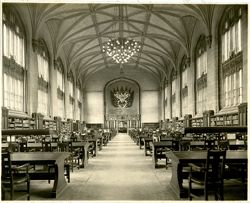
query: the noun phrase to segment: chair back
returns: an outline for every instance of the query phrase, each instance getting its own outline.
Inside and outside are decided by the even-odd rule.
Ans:
[[[187,140],[184,140],[180,141],[180,150],[183,151],[190,151],[191,149],[191,141]]]
[[[226,154],[226,150],[220,151],[222,150],[208,150],[207,155],[206,165],[205,176],[205,183],[209,181],[216,182],[221,181],[219,182],[223,182],[224,177],[225,163]]]
[[[9,152],[6,152],[2,153],[2,172],[1,176],[3,180],[4,177],[4,179],[8,179],[12,185],[13,177],[13,176],[11,172],[11,152],[7,151]]]
[[[20,152],[27,152],[28,150],[27,142],[21,142],[20,145]]]
[[[172,145],[171,149],[174,151],[178,151],[179,149],[179,140],[172,140],[171,143],[172,141]]]
[[[218,143],[218,149],[221,150],[228,150],[229,148],[229,141],[227,140],[219,140]]]
[[[13,152],[19,152],[20,151],[20,147],[18,143],[9,143],[8,148],[8,150],[6,151]]]
[[[215,149],[215,140],[205,140],[204,143],[204,149],[207,150],[211,150]]]
[[[63,152],[69,152],[69,144],[66,142],[62,142],[64,143],[58,143],[58,151]]]
[[[52,152],[52,147],[51,142],[46,141],[42,141],[42,151],[45,152]]]

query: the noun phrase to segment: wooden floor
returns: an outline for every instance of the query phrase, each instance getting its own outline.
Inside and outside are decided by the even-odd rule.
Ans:
[[[98,152],[97,157],[91,158],[90,157],[88,167],[79,170],[75,169],[73,173],[71,173],[71,181],[62,193],[58,197],[56,200],[146,200],[154,201],[152,200],[173,200],[177,199],[171,189],[169,184],[171,177],[171,166],[166,170],[164,166],[165,160],[160,161],[163,167],[154,169],[151,156],[144,157],[144,150],[140,149],[130,138],[127,134],[120,133],[113,138],[113,139],[103,150]],[[53,181],[49,185],[47,181],[31,181],[31,200],[54,200],[50,197],[49,192],[53,185]],[[241,188],[234,186],[225,191],[225,199],[244,199],[244,194]],[[22,196],[18,195],[18,199],[22,199]]]

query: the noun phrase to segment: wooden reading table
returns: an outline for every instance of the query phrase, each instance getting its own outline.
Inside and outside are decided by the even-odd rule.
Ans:
[[[185,166],[189,163],[205,163],[206,161],[207,155],[207,151],[173,151],[168,154],[172,160],[172,176],[170,184],[173,190],[176,194],[178,197],[182,198],[187,197],[187,190],[184,189],[182,184],[184,177],[183,170],[182,170],[184,166]],[[226,154],[226,163],[237,163],[242,164],[246,163],[247,165],[247,151],[227,151]]]
[[[81,163],[80,168],[83,168],[87,166],[89,156],[88,158],[88,150],[90,143],[88,142],[81,141],[83,142],[72,142],[72,147],[73,149],[77,148],[81,148],[82,157],[80,158],[82,159]]]
[[[144,147],[144,152],[145,156],[149,155],[147,153],[147,151],[150,151],[150,143],[154,142],[153,141],[153,139],[148,137],[144,138],[143,137]]]
[[[48,178],[54,179],[54,184],[51,193],[52,197],[54,198],[66,187],[67,183],[64,176],[64,160],[71,155],[67,152],[18,152],[12,154],[12,163],[15,164],[19,165],[23,164],[28,163],[31,165],[47,165],[51,164],[55,165],[55,170],[54,177],[51,177],[50,174],[46,173],[38,175],[37,173],[29,173],[31,181],[32,180],[48,180]]]
[[[165,158],[166,158],[166,166],[167,164],[167,158],[164,151],[162,154],[158,154],[158,151],[163,149],[166,148],[171,148],[172,146],[172,141],[161,141],[159,142],[153,142],[152,145],[152,149],[153,155],[152,153],[152,158],[155,168],[157,168],[157,165],[158,159]]]
[[[139,144],[138,142],[139,145],[139,149],[141,149],[143,145],[142,146],[143,140],[144,139],[149,137],[145,135],[140,135],[138,139]]]
[[[96,138],[90,138],[86,140],[91,144],[93,143],[94,150],[93,148],[94,152],[94,155],[92,156],[96,157],[97,155],[98,141],[98,139]]]

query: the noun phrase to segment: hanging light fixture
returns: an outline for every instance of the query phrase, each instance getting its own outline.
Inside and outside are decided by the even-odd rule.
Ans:
[[[128,19],[125,15],[125,18],[123,16],[123,10],[122,6],[120,6],[119,13],[119,19],[121,19],[121,22],[120,21],[119,28],[120,35],[119,37],[114,39],[110,39],[103,45],[102,50],[105,53],[113,59],[116,63],[121,64],[127,63],[129,59],[141,50],[141,42],[137,41],[133,39],[124,37],[122,36],[123,34],[122,29],[123,31],[123,23],[121,23],[123,21],[123,19]],[[129,32],[129,27],[128,30]]]
[[[112,57],[115,62],[120,64],[121,62],[122,64],[128,62],[129,59],[138,52],[139,52],[141,48],[141,44],[133,39],[122,38],[120,37],[116,39],[110,39],[103,47],[103,52],[105,52],[108,56]]]

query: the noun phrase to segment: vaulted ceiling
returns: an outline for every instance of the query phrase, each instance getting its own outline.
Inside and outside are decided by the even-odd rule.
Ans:
[[[177,67],[180,62],[180,58],[185,54],[190,58],[193,40],[198,24],[203,26],[204,33],[207,37],[211,35],[212,26],[214,14],[218,6],[212,5],[185,5],[157,4],[153,5],[149,4],[144,5],[140,4],[132,4],[128,5],[116,4],[26,4],[25,7],[28,11],[31,20],[32,28],[32,38],[36,38],[45,26],[49,31],[53,48],[53,52],[54,56],[64,56],[68,70],[73,70],[75,74],[84,79],[90,75],[97,72],[102,69],[109,68],[115,66],[120,67],[113,60],[102,51],[102,45],[110,39],[116,38],[121,35],[125,37],[132,38],[139,41],[143,44],[141,52],[136,55],[127,63],[123,66],[138,68],[144,71],[148,71],[161,80],[164,76],[169,74],[170,67]]]

